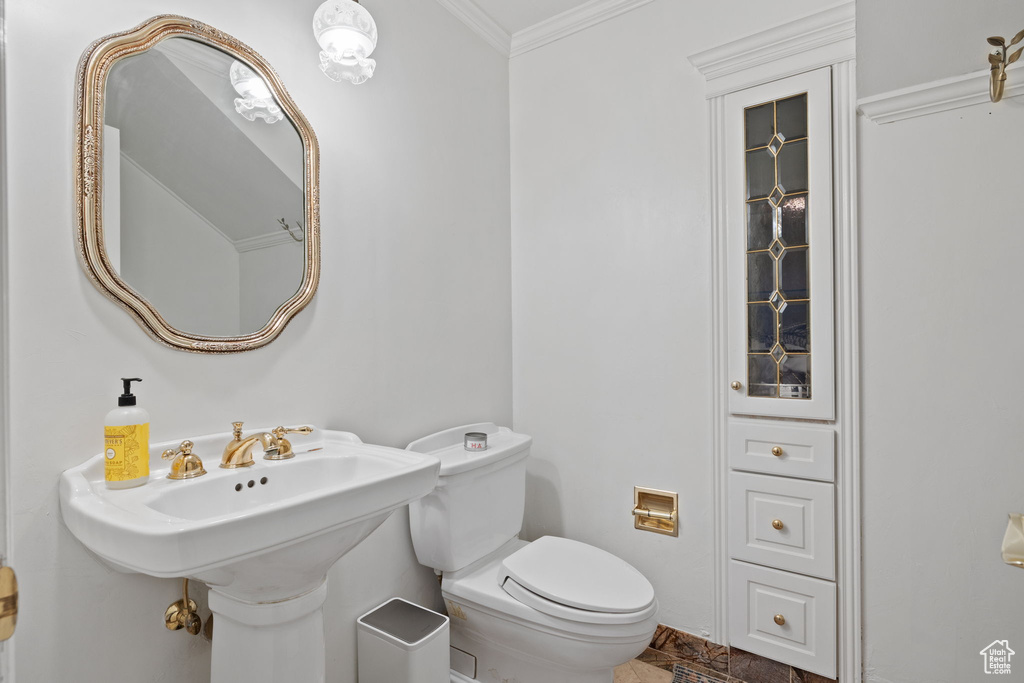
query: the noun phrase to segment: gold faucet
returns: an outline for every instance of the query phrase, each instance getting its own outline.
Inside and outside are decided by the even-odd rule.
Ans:
[[[192,452],[194,445],[192,441],[187,440],[180,443],[179,449],[170,449],[163,451],[161,458],[167,460],[172,460],[169,473],[166,478],[176,480],[184,480],[193,478],[207,474],[200,457]]]
[[[307,426],[295,428],[278,427],[270,432],[260,432],[245,438],[241,437],[243,422],[233,422],[233,439],[225,446],[220,467],[228,469],[247,467],[254,465],[252,451],[258,441],[263,446],[265,459],[276,460],[288,459],[295,456],[290,442],[284,438],[284,434],[289,433],[309,434],[314,430]]]
[[[312,427],[307,426],[292,428],[287,428],[280,426],[272,430],[273,439],[276,443],[276,450],[266,450],[264,458],[268,460],[281,460],[293,458],[295,455],[290,441],[283,436],[287,433],[295,433],[307,435],[313,431]]]

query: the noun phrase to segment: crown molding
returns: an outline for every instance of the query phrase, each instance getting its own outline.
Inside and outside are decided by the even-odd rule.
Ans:
[[[171,198],[177,202],[200,221],[212,230],[216,234],[229,244],[234,245],[234,240],[171,189],[130,156],[124,150],[120,150],[120,156],[122,163],[126,163],[134,168],[151,182],[162,190]]]
[[[239,253],[244,253],[264,249],[283,244],[292,244],[301,245],[301,243],[296,241],[286,232],[283,230],[279,232],[266,234],[238,240],[234,242],[234,246]]]
[[[224,71],[225,58],[223,53],[217,50],[203,50],[189,49],[196,44],[190,40],[186,43],[181,41],[167,40],[159,43],[157,49],[167,55],[172,61],[177,60],[200,69],[215,76],[223,77],[228,73]]]
[[[436,0],[440,4],[502,54],[507,57],[510,55],[512,38],[492,17],[485,12],[472,0]]]
[[[690,56],[689,61],[705,77],[707,84],[706,97],[712,98],[812,69],[854,59],[856,54],[855,35],[855,4],[850,1],[805,17]]]
[[[551,43],[647,4],[653,0],[591,0],[579,6],[517,32],[512,36],[510,56],[512,58]]]
[[[231,245],[240,253],[272,247],[280,244],[297,243],[286,231],[276,231],[252,237],[234,240],[158,179],[122,150],[120,154],[122,162],[129,164],[181,205],[226,242]]]
[[[858,108],[863,115],[877,124],[885,124],[912,118],[990,102],[989,91],[990,69],[985,69],[969,74],[937,80],[923,84],[863,98],[858,101]],[[1013,65],[1007,69],[1007,78],[1003,100],[1024,95],[1024,65]]]

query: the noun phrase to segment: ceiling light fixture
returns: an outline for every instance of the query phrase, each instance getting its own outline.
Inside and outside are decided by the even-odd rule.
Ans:
[[[313,29],[317,41],[322,49],[320,53],[321,70],[334,81],[346,81],[359,85],[373,76],[376,61],[369,58],[377,43],[377,27],[371,14],[355,0],[328,0],[321,4],[314,14]]]

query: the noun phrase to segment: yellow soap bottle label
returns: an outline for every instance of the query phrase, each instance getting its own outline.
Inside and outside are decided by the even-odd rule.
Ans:
[[[127,481],[149,476],[149,423],[139,425],[105,426],[105,480],[114,482]]]

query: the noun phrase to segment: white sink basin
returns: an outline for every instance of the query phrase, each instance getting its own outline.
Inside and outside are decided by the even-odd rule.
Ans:
[[[439,464],[436,458],[393,448],[365,444],[352,433],[316,429],[310,434],[291,437],[296,456],[291,460],[271,461],[262,459],[262,449],[257,442],[254,452],[255,466],[231,470],[219,468],[221,453],[232,437],[231,432],[195,438],[193,452],[203,458],[207,474],[192,480],[168,480],[169,463],[158,458],[164,449],[178,446],[178,441],[150,445],[151,477],[145,486],[114,491],[105,487],[102,453],[61,474],[60,492],[63,517],[70,530],[87,547],[117,569],[160,577],[193,577],[238,600],[262,603],[287,599],[317,587],[332,564],[382,523],[394,510],[428,493],[435,485]]]
[[[187,577],[203,581],[210,587],[209,607],[216,617],[211,668],[212,683],[230,683],[241,680],[251,683],[322,683],[325,679],[325,646],[322,608],[327,592],[326,572],[342,556],[378,527],[393,511],[430,492],[436,483],[440,462],[433,456],[366,444],[351,433],[316,429],[309,435],[292,435],[295,458],[281,461],[264,461],[259,443],[255,446],[253,467],[226,470],[218,467],[224,446],[233,438],[231,432],[195,438],[193,452],[203,459],[207,474],[191,480],[168,480],[169,463],[159,458],[162,451],[179,445],[178,441],[150,445],[150,482],[134,489],[112,490],[105,486],[102,453],[61,474],[60,494],[63,517],[70,530],[83,544],[118,570],[160,577]]]

